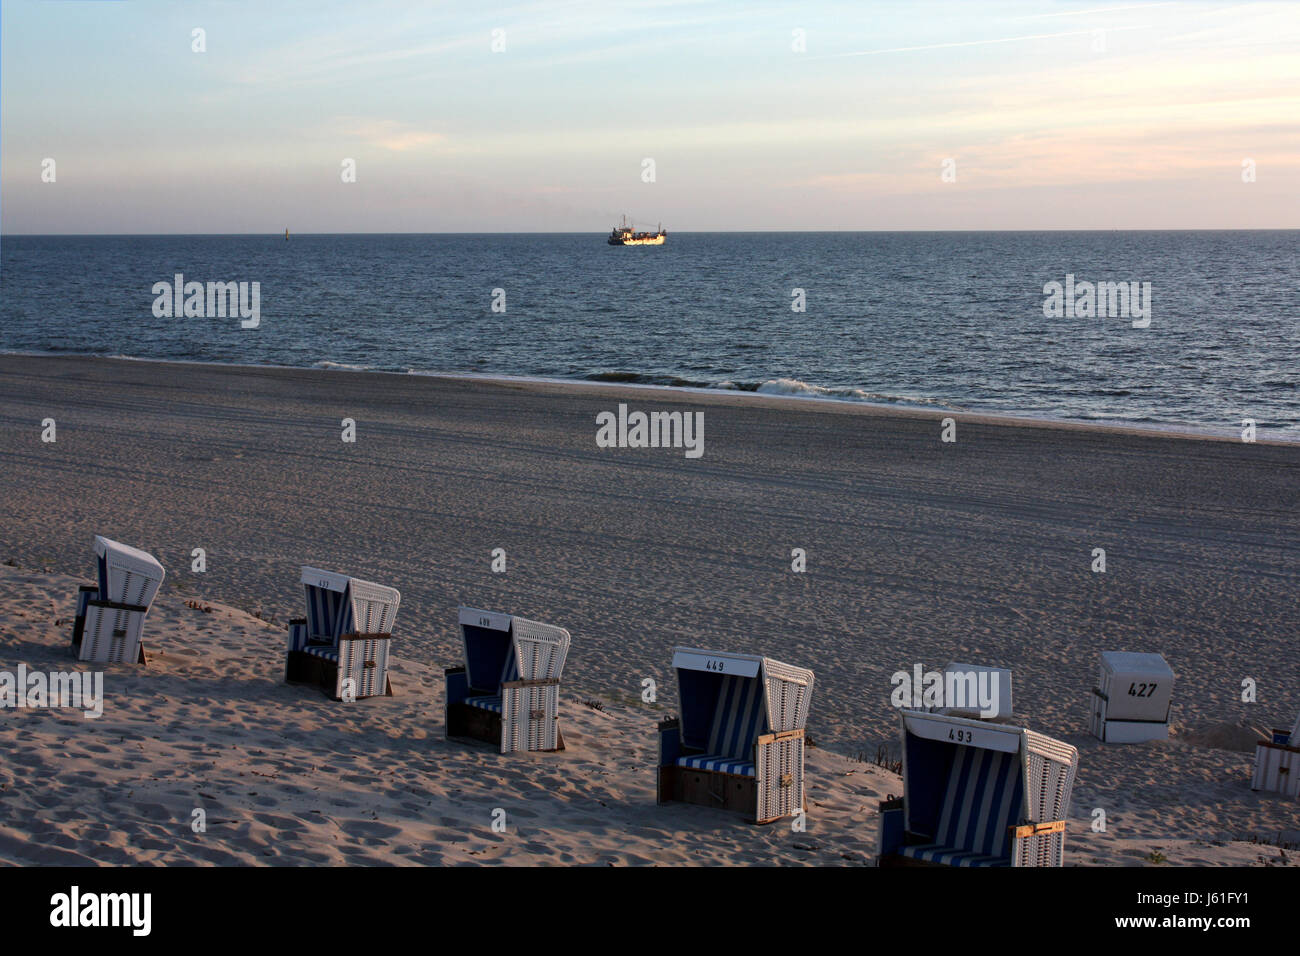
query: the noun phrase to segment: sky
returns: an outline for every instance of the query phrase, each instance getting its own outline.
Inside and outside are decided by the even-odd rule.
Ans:
[[[518,3],[75,0],[5,0],[0,6],[0,231],[14,233],[466,232],[607,231],[620,216],[674,230],[1300,228],[1300,2],[981,2],[721,3],[678,0]],[[355,182],[344,182],[344,160],[355,162]]]

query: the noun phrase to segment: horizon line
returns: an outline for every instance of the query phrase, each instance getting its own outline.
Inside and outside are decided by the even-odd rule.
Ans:
[[[853,228],[797,229],[767,228],[741,229],[669,230],[666,234],[702,235],[771,233],[776,234],[826,234],[830,233],[869,234],[914,233],[920,234],[1031,233],[1188,232],[1275,232],[1300,231],[1298,226],[1233,227],[1213,226],[1170,227],[1060,227],[961,229],[902,228],[864,229]],[[290,233],[290,241],[294,237],[359,236],[391,236],[398,235],[421,236],[605,236],[603,232],[583,230],[529,230],[493,231],[442,230],[436,231],[366,231]],[[138,237],[282,237],[282,233],[277,230],[268,232],[120,232],[68,233],[0,232],[0,238],[115,238]]]

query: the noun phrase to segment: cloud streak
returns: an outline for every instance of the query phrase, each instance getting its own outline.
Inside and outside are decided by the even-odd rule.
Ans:
[[[1068,37],[1083,36],[1094,36],[1100,31],[1095,29],[1036,34],[968,41],[958,41],[848,52],[811,57],[810,59],[835,59],[955,48],[974,47]],[[1131,25],[1133,26],[1107,27],[1102,32],[1115,32],[1150,29],[1151,25]]]

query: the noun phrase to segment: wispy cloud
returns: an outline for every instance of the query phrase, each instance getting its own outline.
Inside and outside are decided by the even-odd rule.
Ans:
[[[1096,29],[1060,32],[966,41],[958,41],[848,52],[814,57],[809,59],[834,59],[954,48],[983,46],[1077,36],[1092,36],[1098,33]],[[1149,29],[1151,25],[1133,25],[1106,28],[1106,32],[1114,32]]]
[[[204,4],[208,53],[189,51],[190,5],[94,4],[97,21],[69,20],[67,4],[4,4],[4,215],[10,229],[45,232],[57,207],[62,228],[159,231],[176,215],[157,196],[184,196],[185,228],[201,213],[235,230],[272,218],[322,228],[489,228],[512,222],[512,210],[531,208],[557,228],[574,228],[584,209],[626,209],[685,225],[876,224],[885,209],[901,226],[1015,225],[1042,221],[1045,196],[1086,187],[1092,200],[1128,203],[1134,225],[1294,222],[1300,150],[1300,22],[1295,5],[1269,2],[1097,0],[948,0],[736,5],[729,0],[578,0],[357,4],[351,0],[287,0],[279,4]],[[58,189],[33,175],[46,155],[59,157]],[[336,174],[343,157],[356,158],[363,187],[355,188]],[[1259,180],[1246,188],[1236,170],[1244,156],[1259,160]],[[950,156],[958,161],[958,183],[941,183],[938,164]],[[652,187],[640,177],[644,157],[656,158],[659,178]],[[492,52],[492,30],[505,29],[505,51]]]
[[[1162,0],[1162,2],[1120,5],[1049,13],[1027,15],[1007,18],[1013,21],[1027,21],[1068,17],[1085,16],[1107,13],[1136,10],[1147,10],[1160,7],[1169,7],[1177,5],[1173,0]]]
[[[470,49],[474,45],[483,46],[483,37],[462,37],[436,42],[361,53],[355,52],[361,38],[336,35],[286,45],[240,69],[235,76],[236,82],[256,86],[282,86],[286,84],[300,85],[333,78],[358,78],[362,70],[397,65],[410,61],[432,60],[452,53]]]
[[[331,135],[359,141],[367,145],[395,152],[404,152],[421,147],[444,143],[447,139],[444,135],[404,122],[393,120],[382,120],[354,117],[337,117],[325,127]]]

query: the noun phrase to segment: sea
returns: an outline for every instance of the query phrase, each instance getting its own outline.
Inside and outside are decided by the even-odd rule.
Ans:
[[[1300,231],[981,232],[670,232],[664,246],[614,247],[600,234],[452,234],[11,236],[0,237],[0,351],[418,374],[466,374],[703,389],[1233,435],[1253,422],[1258,439],[1300,441]],[[256,322],[207,309],[207,283],[246,283],[258,292]],[[204,286],[189,316],[176,308],[176,276]]]

